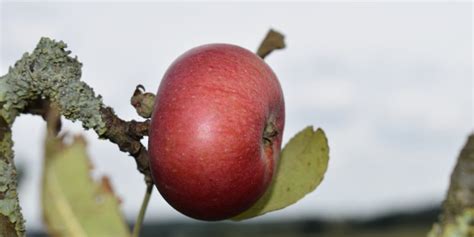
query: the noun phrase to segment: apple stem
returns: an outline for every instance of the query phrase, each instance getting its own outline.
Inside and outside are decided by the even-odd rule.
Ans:
[[[139,237],[140,232],[141,228],[144,218],[146,211],[151,195],[153,188],[153,183],[151,182],[147,182],[147,186],[145,195],[141,206],[140,211],[138,215],[134,226],[133,231],[132,237]]]

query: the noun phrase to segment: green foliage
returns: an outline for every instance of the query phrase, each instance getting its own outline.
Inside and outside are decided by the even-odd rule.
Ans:
[[[130,232],[119,209],[119,201],[113,192],[107,179],[103,179],[102,182],[96,182],[91,179],[90,174],[91,165],[88,157],[86,153],[86,146],[84,141],[81,137],[75,138],[74,142],[70,145],[64,144],[62,140],[54,137],[48,137],[46,143],[46,148],[45,161],[43,175],[42,198],[42,204],[44,219],[47,225],[48,232],[54,236],[75,236],[79,237],[94,236],[113,236],[115,237],[130,236]]]
[[[277,172],[274,180],[270,187],[260,200],[256,204],[246,211],[231,219],[242,220],[252,218],[266,213],[284,208],[296,202],[315,189],[320,184],[327,169],[329,157],[329,149],[327,139],[322,129],[317,129],[315,132],[311,126],[304,129],[291,139],[281,152]]]

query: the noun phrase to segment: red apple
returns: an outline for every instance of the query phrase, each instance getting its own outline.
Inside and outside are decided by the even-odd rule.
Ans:
[[[275,170],[280,151],[284,125],[284,103],[282,91],[277,78],[269,66],[260,58],[252,52],[237,46],[225,44],[209,44],[192,49],[181,56],[170,66],[163,78],[156,96],[149,135],[149,147],[151,170],[157,188],[166,201],[180,212],[190,217],[205,220],[219,220],[232,217],[246,210],[260,198],[269,186]]]

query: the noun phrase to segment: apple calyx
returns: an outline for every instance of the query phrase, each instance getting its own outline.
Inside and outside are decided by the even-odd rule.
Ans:
[[[274,122],[268,122],[265,127],[263,133],[263,138],[266,145],[270,145],[272,144],[274,139],[276,138],[279,133],[277,128]]]

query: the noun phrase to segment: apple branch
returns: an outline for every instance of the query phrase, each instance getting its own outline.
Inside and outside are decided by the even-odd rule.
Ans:
[[[105,138],[118,145],[120,150],[128,153],[135,158],[138,170],[145,175],[145,181],[148,183],[152,183],[148,160],[149,158],[148,152],[144,145],[140,141],[143,137],[148,135],[149,120],[138,122],[134,120],[130,121],[124,121],[117,116],[110,107],[100,108],[100,112],[105,122],[106,130],[104,134],[98,136],[102,138]]]
[[[149,121],[140,122],[136,121],[125,121],[121,119],[114,113],[113,109],[103,104],[101,96],[96,96],[92,88],[84,82],[80,81],[82,64],[75,58],[68,56],[72,52],[65,50],[66,44],[61,41],[57,42],[47,38],[42,38],[31,55],[26,53],[6,75],[1,78],[0,83],[1,88],[0,95],[0,101],[3,105],[2,114],[8,124],[12,124],[16,116],[22,113],[38,114],[44,117],[49,101],[57,104],[61,115],[72,121],[81,121],[84,129],[94,129],[100,138],[107,139],[118,145],[121,151],[127,152],[137,160],[138,168],[144,175],[149,175],[147,158],[148,156],[146,148],[140,142],[141,138],[147,135]]]
[[[92,88],[80,80],[82,64],[75,58],[69,57],[70,51],[65,50],[67,45],[61,41],[57,42],[47,38],[42,38],[35,49],[31,54],[25,53],[21,59],[15,63],[14,67],[10,67],[8,73],[0,78],[0,228],[0,236],[24,236],[24,226],[17,194],[16,171],[14,164],[13,146],[11,128],[16,118],[23,113],[29,113],[46,117],[50,102],[56,104],[61,115],[72,121],[81,121],[84,129],[93,129],[100,138],[107,139],[118,145],[120,150],[128,153],[135,158],[139,171],[145,175],[145,180],[148,184],[152,182],[149,170],[147,149],[139,142],[148,132],[148,121],[125,121],[119,118],[110,107],[104,105],[100,96],[96,96]]]
[[[428,237],[444,237],[467,236],[474,236],[474,134],[471,134],[460,154],[456,165],[452,173],[450,184],[446,198],[443,204],[443,212],[439,219],[439,222],[434,225]]]
[[[11,125],[0,115],[0,236],[24,236],[25,231],[24,222],[19,202],[17,190],[17,174],[13,159],[13,145],[11,129]],[[0,90],[2,90],[1,86]],[[2,105],[1,101],[0,105]]]

